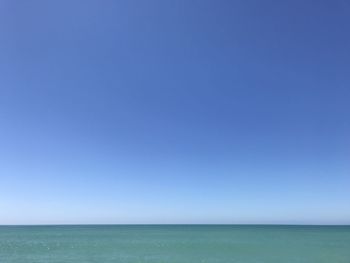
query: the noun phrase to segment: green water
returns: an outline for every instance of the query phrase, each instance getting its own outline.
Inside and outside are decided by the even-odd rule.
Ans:
[[[244,263],[286,263],[290,262],[297,263],[309,262],[314,263],[350,263],[350,226],[232,226],[206,225],[124,226],[0,226],[0,263],[44,263],[85,262],[158,263],[193,263],[200,262],[227,263],[231,262]]]

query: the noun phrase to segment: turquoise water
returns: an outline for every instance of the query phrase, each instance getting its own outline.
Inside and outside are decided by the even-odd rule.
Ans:
[[[112,225],[110,226],[0,226],[0,263],[46,263],[83,262],[160,263],[193,263],[200,262],[227,263],[231,262],[242,263],[286,263],[290,262],[297,263],[350,263],[350,226],[275,226],[203,225],[147,225],[130,226]]]

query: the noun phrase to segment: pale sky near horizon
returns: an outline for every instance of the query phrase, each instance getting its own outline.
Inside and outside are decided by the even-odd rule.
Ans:
[[[278,223],[301,224],[350,224],[350,48],[350,3],[342,0],[328,1],[295,0],[279,1],[240,0],[231,1],[194,0],[38,1],[2,0],[0,7],[0,224],[156,223]]]

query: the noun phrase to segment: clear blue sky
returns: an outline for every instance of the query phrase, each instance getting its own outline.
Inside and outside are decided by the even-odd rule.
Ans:
[[[347,0],[324,1],[299,0],[279,1],[244,0],[230,1],[199,0],[37,1],[3,0],[0,6],[0,224],[101,223],[281,223],[350,224],[350,33],[350,4]]]

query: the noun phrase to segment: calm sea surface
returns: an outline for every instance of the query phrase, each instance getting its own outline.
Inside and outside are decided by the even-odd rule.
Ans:
[[[155,225],[141,226],[112,225],[108,226],[0,226],[0,263],[52,263],[110,262],[131,263],[193,263],[200,262],[227,263],[231,262],[244,263],[300,263],[304,262],[315,263],[350,263],[350,226],[270,226],[208,225]]]

